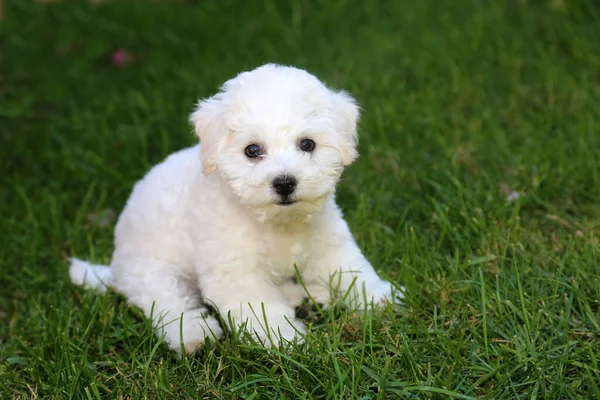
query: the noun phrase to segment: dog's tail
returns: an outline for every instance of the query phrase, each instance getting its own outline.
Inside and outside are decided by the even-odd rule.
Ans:
[[[110,266],[92,264],[86,261],[75,258],[71,258],[70,261],[71,262],[69,271],[71,280],[74,284],[94,289],[100,293],[104,293],[107,289],[113,285],[113,274]]]

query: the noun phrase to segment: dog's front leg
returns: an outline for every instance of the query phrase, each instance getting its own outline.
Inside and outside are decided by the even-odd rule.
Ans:
[[[302,340],[301,335],[306,332],[305,325],[294,317],[294,310],[287,302],[281,291],[272,281],[267,273],[256,267],[251,267],[251,261],[246,258],[230,259],[226,264],[210,266],[204,266],[201,271],[199,283],[206,303],[214,305],[222,317],[229,325],[232,330],[239,331],[242,327],[266,346],[277,345],[285,341],[291,341],[295,338]]]
[[[334,226],[338,229],[319,236],[319,243],[314,245],[314,255],[308,263],[306,270],[301,273],[308,292],[318,302],[328,304],[324,301],[326,292],[339,298],[343,298],[345,303],[351,307],[363,310],[370,304],[378,305],[395,300],[400,300],[403,296],[401,292],[396,290],[389,282],[380,278],[372,266],[362,253],[352,236],[345,222],[343,220],[329,226]]]

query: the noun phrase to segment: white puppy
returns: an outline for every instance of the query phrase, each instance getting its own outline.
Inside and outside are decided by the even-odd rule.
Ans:
[[[103,291],[109,285],[150,316],[154,312],[156,326],[171,348],[191,353],[208,338],[221,336],[222,330],[217,320],[207,313],[206,304],[213,305],[232,329],[242,326],[268,346],[303,336],[305,325],[294,316],[294,309],[306,295],[302,286],[293,282],[297,267],[302,281],[313,299],[326,305],[331,302],[331,281],[352,305],[364,309],[368,302],[379,303],[392,299],[392,285],[380,278],[358,248],[334,200],[335,188],[344,168],[356,159],[358,107],[348,93],[332,91],[311,74],[295,68],[268,64],[227,81],[216,96],[200,101],[190,118],[201,145],[172,154],[137,183],[115,229],[115,249],[110,267],[94,265],[73,258],[69,273],[73,282]]]

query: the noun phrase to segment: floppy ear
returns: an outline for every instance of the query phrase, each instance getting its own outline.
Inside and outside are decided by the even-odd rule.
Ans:
[[[224,110],[218,94],[213,97],[199,101],[196,108],[190,116],[189,120],[194,128],[196,136],[200,139],[201,147],[201,153],[200,155],[203,168],[203,173],[208,176],[216,170],[218,157],[220,153],[226,145],[227,131],[224,121]]]
[[[335,128],[340,136],[340,141],[339,146],[342,162],[344,166],[350,165],[358,156],[357,146],[358,142],[357,126],[359,119],[360,109],[354,98],[344,91],[333,92],[332,112]]]

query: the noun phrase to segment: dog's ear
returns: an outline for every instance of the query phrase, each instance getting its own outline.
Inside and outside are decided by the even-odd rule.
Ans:
[[[340,136],[340,141],[339,145],[342,162],[344,166],[350,165],[358,156],[357,146],[358,142],[358,136],[357,129],[360,113],[360,109],[354,98],[344,91],[341,91],[332,93],[332,109],[334,125]]]
[[[199,101],[195,109],[190,116],[189,121],[193,125],[196,136],[199,138],[201,145],[201,160],[204,174],[209,175],[215,171],[217,166],[217,160],[219,155],[226,145],[227,131],[224,121],[224,112],[221,99],[217,95],[212,97]]]

